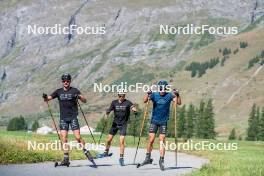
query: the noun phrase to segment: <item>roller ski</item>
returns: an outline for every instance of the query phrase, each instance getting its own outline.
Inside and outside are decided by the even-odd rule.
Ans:
[[[109,153],[103,152],[105,153],[98,154],[97,153],[96,158],[101,158],[110,157],[114,154],[113,153]]]
[[[93,164],[92,167],[97,168],[97,166],[92,155],[91,154],[88,150],[85,150],[84,153],[88,160]]]
[[[65,166],[69,167],[70,163],[69,160],[65,159],[64,160],[59,163],[60,162],[55,162],[54,166],[56,167],[59,166]]]
[[[149,156],[149,158],[147,158],[142,162],[144,163],[138,163],[136,167],[138,168],[144,166],[145,165],[152,164],[153,160],[153,158],[152,160]]]

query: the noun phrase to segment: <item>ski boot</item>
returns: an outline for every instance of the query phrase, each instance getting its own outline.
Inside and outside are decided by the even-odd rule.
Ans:
[[[101,158],[110,157],[114,154],[113,153],[109,153],[105,151],[104,153],[98,154],[97,153],[96,158]]]
[[[124,162],[124,158],[122,156],[121,158],[120,156],[119,161],[120,166],[125,166]]]
[[[87,158],[91,163],[92,161],[93,166],[91,167],[97,168],[97,166],[92,155],[91,154],[88,150],[85,150],[84,153]]]
[[[161,157],[159,161],[159,166],[162,171],[164,171],[165,170],[164,165],[164,157]]]
[[[139,163],[137,164],[137,168],[138,168],[140,167],[148,164],[152,164],[153,160],[153,159],[150,158],[150,155],[147,155],[144,161],[142,162],[144,163]]]

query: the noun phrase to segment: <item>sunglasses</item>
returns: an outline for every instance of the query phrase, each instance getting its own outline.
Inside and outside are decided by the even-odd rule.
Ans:
[[[126,96],[122,95],[118,95],[119,98],[123,97],[124,98]]]
[[[70,81],[68,80],[62,80],[62,83],[70,83]]]

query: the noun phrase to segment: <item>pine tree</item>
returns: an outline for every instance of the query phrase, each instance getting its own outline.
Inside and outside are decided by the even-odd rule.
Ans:
[[[186,137],[186,121],[185,116],[186,110],[185,106],[185,105],[181,107],[183,108],[177,108],[179,109],[178,122],[178,127],[177,129],[178,133],[177,133],[179,138],[184,137]]]
[[[196,69],[192,69],[191,73],[191,77],[195,77],[197,73],[197,70]]]
[[[262,111],[259,121],[259,125],[258,138],[259,140],[264,141],[264,108],[263,106]]]
[[[175,135],[174,136],[175,130],[175,122],[174,124],[175,120],[174,115],[173,104],[171,109],[172,109],[170,112],[170,118],[168,122],[167,131],[166,136],[170,137],[174,137]],[[178,107],[177,110],[178,112]]]
[[[25,120],[23,116],[19,116],[21,117],[15,117],[10,120],[7,127],[7,130],[10,131],[26,130],[27,126]]]
[[[264,50],[263,49],[260,56],[262,57],[260,58],[264,58]]]
[[[32,131],[36,131],[39,127],[39,124],[37,120],[35,120],[32,125],[31,129]]]
[[[259,129],[260,123],[259,125],[260,120],[260,116],[261,116],[260,112],[260,108],[258,106],[257,108],[256,115],[254,123],[256,135],[256,140],[259,140]]]
[[[202,100],[201,100],[199,108],[198,107],[196,114],[197,112],[196,127],[196,137],[201,138],[203,138],[203,132],[204,120],[205,106],[205,102]]]
[[[236,138],[236,132],[234,127],[231,131],[228,139],[231,140],[235,140]]]
[[[190,104],[188,109],[187,116],[187,138],[189,138],[193,137],[194,133],[195,123],[194,125],[195,119],[195,106],[194,108],[193,104]]]
[[[260,114],[256,112],[258,111],[256,105],[257,104],[253,104],[249,117],[248,122],[248,126],[249,126],[247,130],[247,137],[246,139],[250,141],[254,141],[257,140],[258,132],[258,114]]]
[[[207,103],[207,105],[205,109],[204,121],[203,130],[203,138],[208,139],[214,139],[216,136],[216,132],[214,131],[215,125],[214,115],[213,108],[214,108],[212,103],[212,99],[209,99]]]
[[[141,123],[140,125],[142,119],[141,119],[143,114],[142,110],[138,108],[138,114],[136,116],[133,114],[130,115],[130,119],[128,128],[127,129],[127,134],[130,135],[135,136],[133,135],[138,136],[140,132]]]
[[[102,132],[103,127],[107,119],[105,118],[101,118],[99,122],[97,123],[96,130],[98,132]]]

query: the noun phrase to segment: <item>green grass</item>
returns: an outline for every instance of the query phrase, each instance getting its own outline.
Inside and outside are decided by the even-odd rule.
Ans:
[[[0,164],[17,163],[32,163],[48,161],[54,161],[63,159],[63,155],[62,151],[46,150],[28,150],[28,141],[32,141],[32,142],[36,141],[38,143],[48,143],[53,142],[58,139],[57,138],[56,134],[51,134],[46,136],[38,135],[33,133],[19,132],[2,132],[1,130],[0,135]],[[80,151],[75,149],[70,152],[70,158],[73,160],[86,159],[82,151]],[[74,136],[70,135],[69,136],[70,141],[74,141],[73,137]],[[97,153],[95,151],[91,151],[92,155],[94,155]]]
[[[236,141],[229,141],[221,139],[222,140],[204,140],[213,143],[237,143],[237,150],[222,150],[184,151],[180,151],[210,159],[210,164],[205,165],[199,170],[193,172],[188,175],[197,176],[252,176],[262,176],[264,172],[264,149],[264,142]],[[62,157],[62,151],[29,151],[25,149],[26,140],[34,140],[40,142],[49,142],[57,139],[56,133],[44,136],[33,134],[29,134],[25,132],[0,132],[0,164],[9,163],[25,163],[49,161],[60,160]],[[135,143],[133,136],[126,136],[126,147],[136,147],[137,141],[137,137]],[[81,151],[73,150],[70,155],[71,159],[85,159]],[[141,141],[140,148],[145,148],[147,144],[147,138],[142,136]],[[119,146],[119,140],[118,136],[113,139],[112,146]],[[87,135],[82,135],[86,142],[90,142],[92,141],[91,137]],[[158,149],[159,144],[157,139],[154,145],[154,149]],[[102,141],[103,143],[108,135],[103,135]],[[201,142],[201,140],[194,139],[193,143]],[[168,138],[168,142],[173,142],[174,138]],[[95,135],[97,142],[100,136]],[[71,135],[68,137],[73,141],[73,136]]]
[[[264,153],[263,146],[264,148],[264,143],[257,142],[241,141],[231,141],[238,143],[238,150],[236,151],[191,151],[190,153],[198,155],[203,156],[210,159],[210,164],[203,166],[200,170],[193,173],[190,175],[197,176],[211,175],[218,176],[254,176],[262,176],[264,173]]]

